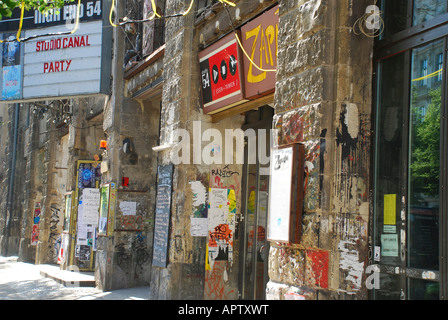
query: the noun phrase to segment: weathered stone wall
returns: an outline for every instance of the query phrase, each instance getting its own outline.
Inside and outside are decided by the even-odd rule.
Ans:
[[[364,14],[367,1],[322,1],[318,0],[298,1],[280,1],[280,11],[277,79],[275,97],[276,114],[273,126],[280,130],[279,144],[294,142],[304,143],[306,150],[306,164],[305,193],[302,242],[298,245],[283,245],[272,243],[269,260],[269,272],[270,280],[267,290],[267,299],[285,299],[286,294],[300,294],[310,299],[366,298],[363,273],[368,249],[369,194],[370,120],[372,71],[371,63],[372,39],[353,34],[352,27],[358,17]]]
[[[165,51],[163,59],[163,84],[160,119],[160,145],[173,144],[178,141],[177,129],[184,128],[188,130],[191,125],[189,121],[198,118],[198,93],[193,91],[192,83],[198,79],[197,71],[191,59],[195,56],[193,41],[193,18],[191,14],[187,16],[167,19],[165,26]],[[169,263],[166,269],[153,266],[151,277],[151,287],[150,298],[155,299],[202,299],[201,276],[203,270],[196,265],[203,259],[193,248],[192,239],[188,237],[189,230],[187,230],[189,216],[188,212],[186,192],[188,185],[188,180],[194,169],[187,165],[182,164],[174,166],[171,205],[171,223],[169,239]],[[188,4],[182,1],[168,0],[165,5],[165,14],[169,15],[185,11]],[[166,150],[158,153],[158,165],[165,165],[171,163],[171,150]]]
[[[101,155],[105,170],[102,174],[101,183],[114,183],[117,189],[115,200],[111,199],[114,203],[116,208],[113,229],[113,234],[99,237],[96,258],[96,265],[95,276],[99,287],[106,291],[129,287],[148,285],[151,277],[152,250],[157,169],[157,156],[151,148],[157,145],[159,125],[160,104],[158,100],[150,101],[132,99],[133,94],[146,85],[149,77],[160,75],[160,70],[150,68],[150,76],[145,69],[126,82],[125,73],[123,66],[124,56],[129,45],[121,27],[113,28],[112,95],[104,106],[103,131],[108,147]],[[121,206],[126,203],[135,203],[136,210],[134,214],[124,213]],[[126,2],[118,2],[117,17],[125,16]],[[126,139],[130,141],[130,153],[125,153],[123,146]],[[129,186],[122,186],[122,178],[129,178]]]
[[[22,201],[17,201],[11,197],[20,192],[19,200],[23,200],[23,194],[22,190],[23,178],[20,173],[25,169],[24,162],[19,160],[23,158],[23,139],[20,138],[23,130],[24,122],[19,104],[10,104],[8,105],[2,105],[5,111],[1,125],[2,129],[3,150],[2,159],[2,175],[1,202],[0,206],[1,212],[0,222],[1,246],[2,253],[9,255],[18,255],[21,231],[22,207]]]

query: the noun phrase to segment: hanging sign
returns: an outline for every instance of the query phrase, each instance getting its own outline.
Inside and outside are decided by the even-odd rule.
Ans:
[[[250,58],[252,62],[244,55],[243,55],[245,99],[255,99],[261,96],[274,92],[276,79],[276,73],[277,61],[278,26],[279,16],[279,7],[276,6],[241,27],[241,40],[243,47]]]
[[[3,56],[1,85],[2,89],[2,100],[16,101],[72,97],[99,94],[109,94],[110,87],[111,28],[104,28],[108,23],[104,17],[102,1],[81,1],[79,23],[76,24],[77,4],[66,5],[62,9],[43,15],[37,11],[25,14],[21,36],[22,41],[4,42],[1,47]],[[0,21],[0,30],[6,31],[15,23],[13,18]],[[0,35],[5,40],[15,40],[16,32],[11,31]]]
[[[213,45],[200,52],[199,57],[201,78],[202,98],[204,113],[208,114],[212,114],[242,103],[247,101],[243,99],[243,89],[241,81],[241,66],[240,51],[234,33],[231,33]]]

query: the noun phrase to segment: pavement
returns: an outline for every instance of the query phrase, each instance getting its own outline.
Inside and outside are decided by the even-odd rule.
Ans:
[[[50,264],[37,265],[30,263],[18,261],[18,257],[0,257],[0,300],[149,300],[149,286],[122,289],[104,292],[95,287],[95,281],[93,272],[80,272],[61,270],[59,265],[48,265]]]

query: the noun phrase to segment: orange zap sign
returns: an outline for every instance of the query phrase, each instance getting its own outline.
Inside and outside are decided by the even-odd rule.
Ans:
[[[253,99],[273,92],[275,88],[277,60],[279,7],[276,6],[245,25],[241,29],[241,40],[244,50],[250,58],[245,55],[243,56],[245,99]]]

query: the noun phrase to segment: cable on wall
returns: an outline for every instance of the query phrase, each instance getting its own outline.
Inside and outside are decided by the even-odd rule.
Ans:
[[[154,0],[151,0],[152,11],[152,15],[149,17],[144,19],[138,20],[129,19],[128,17],[123,17],[121,22],[115,23],[112,18],[112,14],[115,9],[115,0],[112,0],[111,11],[110,9],[109,17],[109,21],[112,26],[115,27],[124,26],[122,25],[133,23],[142,23],[151,21],[155,19],[164,19],[168,18],[184,16],[188,14],[191,10],[193,6],[194,0],[191,0],[190,4],[187,10],[181,13],[179,13],[171,15],[160,15],[157,11],[156,5]]]
[[[232,29],[235,35],[238,44],[244,54],[251,64],[260,71],[265,72],[275,72],[278,70],[276,69],[266,69],[262,68],[255,63],[244,48],[239,38],[234,26],[233,20],[227,7],[226,4],[230,4],[231,2],[224,0],[219,0],[223,5],[226,11],[231,23]],[[232,2],[233,6],[235,6],[234,2],[233,4]]]

